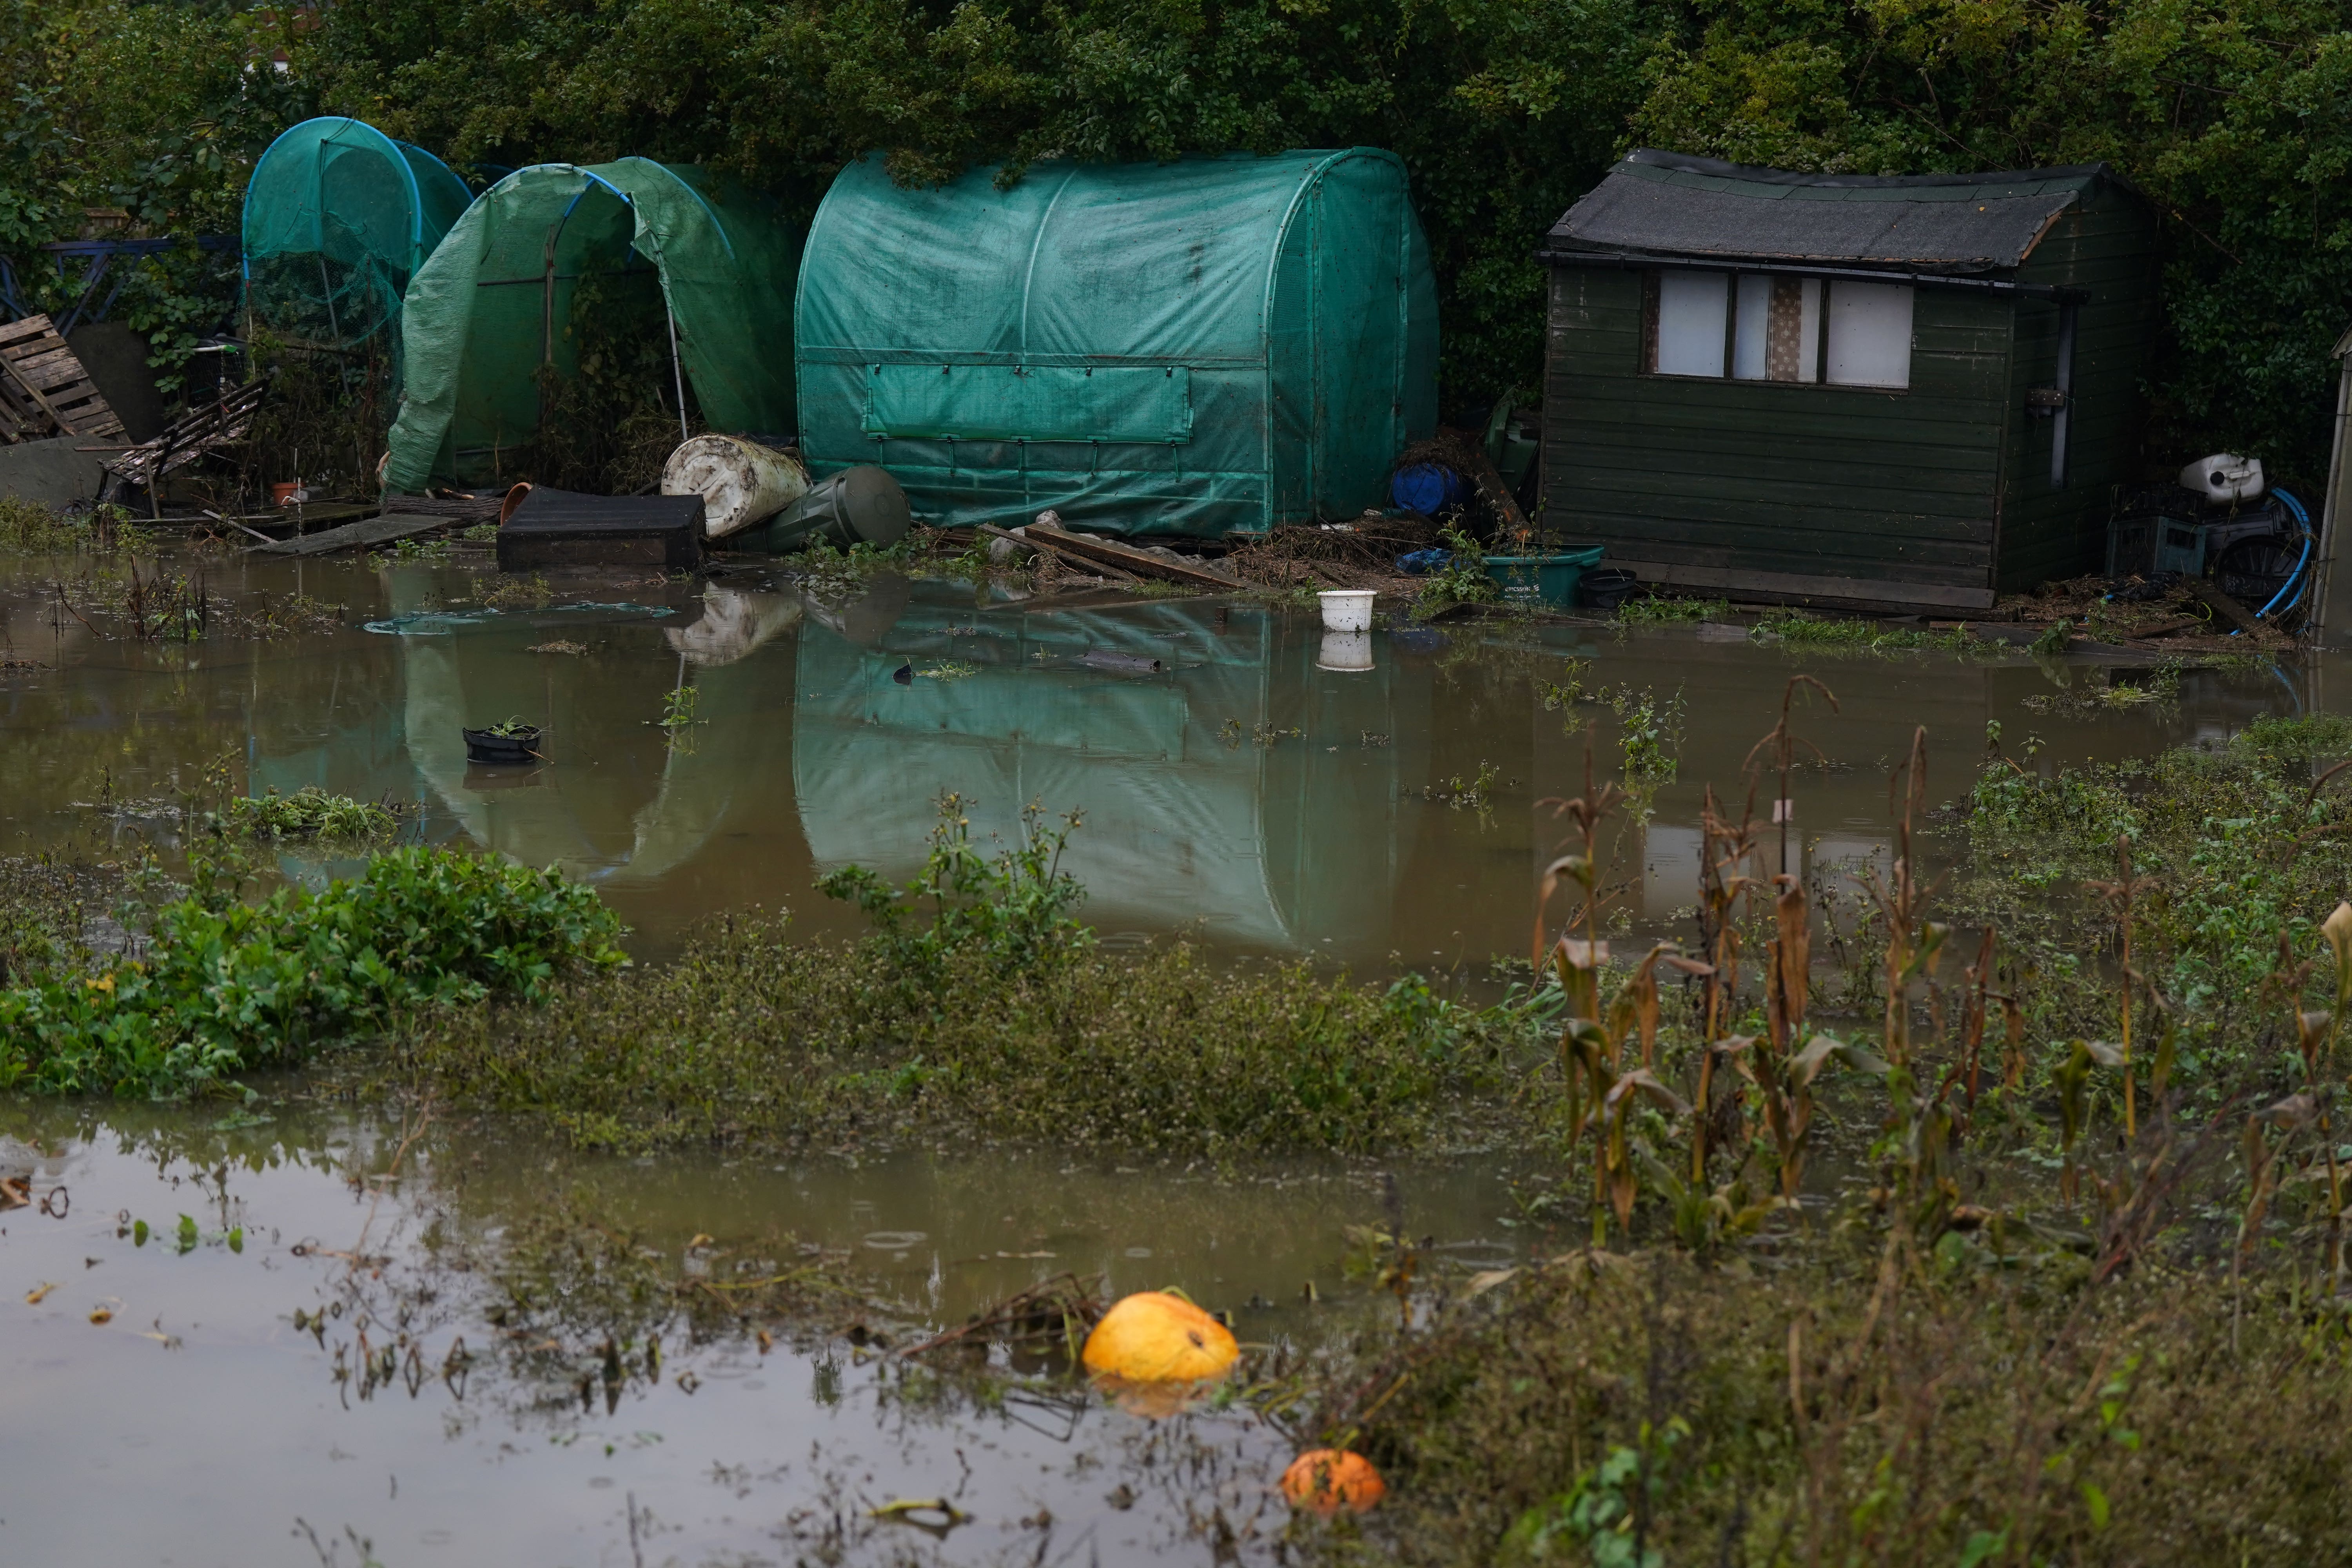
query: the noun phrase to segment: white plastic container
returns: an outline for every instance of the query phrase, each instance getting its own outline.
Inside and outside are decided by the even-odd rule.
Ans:
[[[2213,502],[2250,501],[2261,496],[2266,485],[2262,460],[2228,454],[2218,454],[2184,467],[2179,479],[2183,487],[2199,492]]]
[[[1318,668],[1323,670],[1343,672],[1364,672],[1373,668],[1371,636],[1368,630],[1346,631],[1327,630],[1323,636],[1318,656]]]
[[[712,541],[728,537],[768,521],[802,498],[812,487],[806,469],[788,455],[748,440],[721,435],[704,435],[677,447],[663,469],[661,493],[672,496],[700,494],[705,500],[705,534]]]
[[[1327,630],[1334,632],[1370,632],[1375,593],[1368,590],[1335,590],[1318,593],[1323,624]]]

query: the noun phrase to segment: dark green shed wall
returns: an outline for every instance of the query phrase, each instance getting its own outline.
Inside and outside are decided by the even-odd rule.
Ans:
[[[2062,495],[2049,489],[2050,421],[2025,413],[2025,388],[2052,383],[2059,311],[2048,301],[1923,285],[1915,291],[1913,380],[1908,391],[1659,376],[1643,372],[1643,271],[1557,263],[1552,270],[1544,411],[1544,523],[1573,544],[1599,543],[1649,580],[1751,598],[1987,609],[1997,593],[2098,566],[2112,487],[2130,478],[2136,460],[2139,353],[2152,324],[2151,225],[2130,195],[2103,184],[2096,198],[2060,219],[2019,278],[2091,289],[2079,322],[2069,483]]]
[[[2017,274],[2021,281],[2081,288],[2091,295],[2077,321],[2067,487],[2061,492],[2049,485],[2053,421],[2022,415],[2013,423],[2005,475],[1998,588],[2004,593],[2103,569],[2105,530],[2115,488],[2139,479],[2142,410],[2140,384],[2155,317],[2157,258],[2154,220],[2136,198],[2104,184],[2084,205],[2063,216]],[[2052,384],[2055,374],[2059,313],[2054,305],[2025,300],[2018,308],[2011,370],[2011,408],[2023,409],[2027,388]]]

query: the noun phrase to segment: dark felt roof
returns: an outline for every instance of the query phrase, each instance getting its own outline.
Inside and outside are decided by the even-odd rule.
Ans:
[[[2055,218],[2101,180],[2116,178],[2104,164],[1987,174],[1885,177],[1794,174],[1644,149],[1623,159],[1549,231],[1547,251],[1712,258],[1736,262],[1883,267],[1960,273],[2014,268],[2027,258]]]

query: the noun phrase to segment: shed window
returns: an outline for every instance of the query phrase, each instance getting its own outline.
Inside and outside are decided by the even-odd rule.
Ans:
[[[1827,338],[1828,381],[1839,384],[1898,387],[1908,386],[1912,341],[1913,289],[1909,285],[1870,284],[1841,279],[1832,290]]]
[[[1654,273],[1648,369],[1654,374],[1756,381],[1908,387],[1911,340],[1912,286],[1758,273],[1679,271]]]

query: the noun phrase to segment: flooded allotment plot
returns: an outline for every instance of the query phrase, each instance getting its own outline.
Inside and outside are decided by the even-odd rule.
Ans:
[[[140,591],[210,619],[207,636],[16,563],[0,619],[0,828],[17,876],[198,877],[224,801],[374,803],[387,840],[481,852],[587,884],[620,917],[633,969],[493,1017],[543,1036],[527,1068],[481,1043],[353,1047],[362,1065],[216,1075],[191,1094],[0,1098],[0,1556],[32,1563],[1263,1563],[1353,1552],[1577,1561],[1659,1448],[1563,1448],[1571,1494],[1511,1468],[1570,1430],[1624,1434],[1636,1389],[1706,1442],[1704,1350],[1658,1351],[1733,1287],[1789,1293],[1837,1273],[1832,1202],[1885,1216],[1927,1192],[1911,1273],[2074,1280],[2152,1242],[2090,1215],[2077,1117],[2017,1100],[2000,1171],[1946,1194],[1929,1154],[1887,1152],[1868,1052],[1833,1040],[1858,1089],[1823,1089],[1814,1162],[1783,1088],[1766,1137],[1695,1065],[1728,1053],[1692,960],[1658,1025],[1610,1024],[1611,1093],[1580,1102],[1558,993],[1529,994],[1538,884],[1563,853],[1591,848],[1593,904],[1576,933],[1617,944],[1616,985],[1656,940],[1731,965],[1697,918],[1727,821],[1752,818],[1743,867],[1797,878],[1817,909],[1756,928],[1750,965],[1818,917],[1816,1016],[1853,1037],[1877,1018],[1832,977],[1927,931],[1919,902],[1873,903],[1858,877],[1895,878],[1907,798],[1919,880],[1969,895],[1969,953],[2017,889],[2074,896],[2026,874],[1999,893],[1941,824],[2116,762],[2229,752],[2252,726],[2328,712],[2347,672],[2317,657],[2171,662],[2118,648],[2037,652],[1908,624],[1824,643],[1726,606],[1579,620],[1384,617],[1361,655],[1337,656],[1311,616],[1261,598],[1066,594],[883,573],[816,576],[742,561],[696,579],[598,570],[498,578],[446,552],[360,563],[177,562]],[[1067,823],[1057,862],[1111,960],[1190,948],[1193,969],[1134,970],[1138,1011],[1191,987],[1286,1020],[1306,1068],[1219,1037],[1122,1045],[1106,1022],[1035,1079],[1066,1139],[992,1101],[950,1037],[969,975],[906,937],[939,987],[879,1025],[924,1044],[746,1069],[708,1092],[690,1076],[551,1089],[563,1068],[640,1048],[646,1016],[730,1005],[730,985],[853,1015],[825,976],[779,979],[738,937],[762,910],[843,953],[872,929],[845,878],[863,867],[887,886],[935,872],[943,798],[983,857],[1024,845],[1024,808]],[[1075,1352],[1103,1302],[1175,1288],[1239,1340],[1247,1377],[1183,1400],[1087,1381]],[[1386,1512],[1300,1523],[1277,1483],[1317,1445],[1369,1453],[1391,1473]],[[254,893],[359,875],[367,846],[294,829],[254,838]],[[1777,1530],[1761,1501],[1676,1479],[1688,1552]],[[1833,1389],[1799,1405],[1798,1436],[1865,1445],[1866,1420]],[[1937,1038],[1994,1059],[1984,979],[1969,1013],[1937,1001]],[[1108,1019],[1119,993],[1042,989],[1006,970],[1022,1006]],[[90,909],[87,987],[115,987],[131,931]],[[2053,809],[2091,833],[2139,786],[2105,775]],[[520,765],[470,763],[464,731],[537,731]],[[1377,1048],[1298,1021],[1360,991]],[[1990,1216],[2063,1163],[2067,1195],[2003,1232]],[[2242,1211],[2222,1202],[2184,1247],[2220,1258]],[[632,1014],[613,998],[685,956],[684,978]],[[1836,1332],[1864,1290],[1778,1312]],[[1623,791],[1588,847],[1564,801]],[[1603,1324],[1626,1364],[1544,1336]],[[1631,1237],[1705,1263],[1599,1261]],[[1722,1005],[1767,1026],[1754,973]],[[1767,1393],[1810,1377],[1793,1337]],[[1073,1082],[1098,1073],[1138,1081],[1087,1101]],[[1950,1295],[1951,1323],[2008,1321]],[[975,1117],[968,1136],[907,1106]],[[2143,1462],[2120,1441],[2079,1464]]]
[[[2222,668],[2178,668],[2153,655],[1791,645],[1734,619],[1672,625],[1395,624],[1376,634],[1369,669],[1326,669],[1314,617],[1239,599],[1136,597],[1114,590],[1033,603],[961,583],[881,577],[816,592],[763,568],[737,568],[704,584],[584,572],[514,583],[443,564],[238,563],[205,569],[219,600],[326,606],[315,625],[278,637],[180,642],[99,635],[29,570],[8,594],[1,694],[8,848],[25,854],[89,841],[174,846],[176,805],[217,775],[253,795],[310,789],[422,807],[413,830],[426,842],[490,850],[592,883],[634,928],[632,951],[658,955],[716,911],[783,906],[803,928],[859,930],[856,913],[813,892],[818,877],[856,863],[898,880],[918,869],[943,793],[967,801],[978,838],[1011,835],[1024,805],[1084,814],[1063,864],[1087,889],[1083,916],[1114,942],[1186,933],[1223,952],[1452,968],[1524,951],[1529,886],[1560,838],[1541,801],[1580,791],[1589,734],[1596,774],[1627,779],[1642,806],[1621,846],[1622,917],[1659,932],[1696,900],[1700,804],[1711,785],[1736,813],[1751,796],[1751,748],[1777,720],[1791,673],[1814,674],[1837,699],[1801,698],[1791,865],[1864,863],[1888,843],[1887,778],[1924,724],[1938,777],[1958,794],[1991,747],[2037,771],[2227,737],[2255,718],[2321,706],[2324,666],[2251,657]],[[516,717],[544,728],[536,767],[469,765],[460,731]],[[357,866],[291,849],[285,874],[314,879]],[[1768,823],[1777,783],[1752,789]]]

